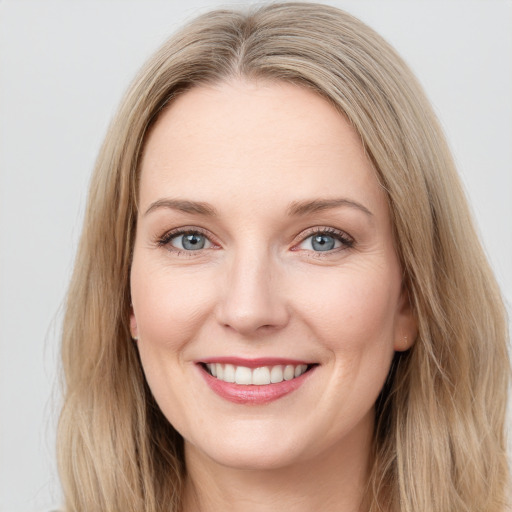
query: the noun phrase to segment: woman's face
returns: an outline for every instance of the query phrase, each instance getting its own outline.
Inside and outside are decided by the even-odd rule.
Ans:
[[[132,304],[131,329],[137,341],[147,381],[164,415],[184,437],[188,454],[237,468],[277,468],[332,453],[367,450],[373,426],[373,406],[387,376],[394,351],[408,349],[416,328],[401,282],[401,271],[395,251],[386,197],[355,131],[327,101],[307,89],[284,83],[234,81],[216,86],[195,88],[177,98],[161,116],[148,137],[141,165],[140,204],[131,277]]]

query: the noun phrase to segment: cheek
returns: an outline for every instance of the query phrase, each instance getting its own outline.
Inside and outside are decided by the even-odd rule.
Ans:
[[[395,324],[400,292],[400,280],[394,274],[380,271],[379,267],[364,266],[355,271],[340,272],[325,279],[316,278],[303,287],[300,293],[303,297],[302,310],[309,312],[303,315],[309,323],[310,330],[315,333],[317,342],[322,344],[329,354],[326,358],[326,366],[329,370],[329,384],[322,393],[322,398],[316,406],[331,418],[330,436],[339,436],[339,425],[346,425],[346,419],[351,418],[356,422],[370,411],[381,390],[389,371],[394,352]]]
[[[395,319],[399,297],[399,281],[385,272],[384,273],[370,267],[365,267],[357,270],[353,269],[324,275],[317,275],[307,280],[297,293],[300,298],[300,309],[305,312],[304,317],[313,329],[318,332],[332,351],[358,352],[366,348],[381,344],[393,346]]]
[[[188,421],[201,415],[191,413],[194,409],[194,401],[186,399],[183,392],[183,383],[189,379],[187,349],[195,339],[211,303],[211,290],[204,286],[198,286],[198,277],[170,268],[153,268],[152,262],[136,256],[133,262],[131,274],[131,288],[133,308],[139,336],[137,344],[143,369],[149,386],[163,413],[179,432],[186,431],[190,428]]]
[[[141,261],[134,260],[131,277],[132,301],[140,338],[150,340],[155,344],[161,344],[168,348],[178,348],[193,337],[203,318],[211,308],[213,285],[210,279],[206,279],[197,275],[171,268],[151,272],[150,268]]]

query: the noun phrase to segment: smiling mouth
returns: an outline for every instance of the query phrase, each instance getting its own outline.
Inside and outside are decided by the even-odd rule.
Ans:
[[[295,364],[263,366],[254,368],[226,363],[202,363],[201,365],[207,373],[219,381],[241,385],[247,385],[263,386],[271,384],[277,384],[286,381],[291,381],[301,376],[313,368],[313,364]]]

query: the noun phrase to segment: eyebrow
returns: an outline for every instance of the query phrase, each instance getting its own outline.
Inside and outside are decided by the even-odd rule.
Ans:
[[[152,203],[145,212],[144,216],[160,208],[166,208],[188,213],[210,216],[216,216],[217,214],[215,208],[208,203],[168,198],[163,198]]]
[[[373,213],[363,205],[355,201],[344,198],[339,198],[335,199],[321,199],[301,201],[295,201],[290,204],[287,210],[288,216],[302,216],[320,211],[341,207],[349,207],[357,209],[369,216],[373,218]],[[162,198],[152,203],[143,215],[145,216],[154,211],[161,208],[167,208],[183,212],[213,217],[217,215],[216,209],[208,203],[168,198]]]
[[[370,217],[373,217],[373,213],[362,204],[352,200],[344,198],[337,198],[335,199],[316,199],[318,200],[292,202],[288,209],[288,214],[291,216],[300,216],[324,210],[342,207],[349,207],[357,209],[361,211]]]

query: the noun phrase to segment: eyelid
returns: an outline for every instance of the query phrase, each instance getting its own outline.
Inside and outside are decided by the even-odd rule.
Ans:
[[[206,229],[196,226],[191,225],[170,229],[163,234],[156,237],[155,244],[177,254],[184,253],[188,255],[193,255],[193,253],[199,253],[209,249],[218,249],[222,246],[216,241],[214,236]],[[310,237],[319,234],[327,234],[334,237],[341,242],[342,246],[325,252],[325,255],[332,254],[336,252],[351,248],[355,245],[355,239],[345,231],[335,228],[327,226],[314,226],[303,231],[295,237],[291,250],[296,251],[303,250],[307,252],[314,252],[321,257],[323,252],[302,249],[298,246]],[[200,234],[206,237],[212,245],[206,249],[202,249],[195,251],[191,251],[174,247],[169,243],[172,239],[181,235],[193,234],[195,233]]]
[[[342,250],[348,249],[353,247],[355,243],[355,239],[345,231],[326,226],[315,226],[304,231],[299,234],[293,244],[291,250],[296,251],[302,250],[319,254],[317,255],[322,255],[322,251],[310,251],[305,249],[301,249],[299,246],[312,236],[320,234],[327,234],[334,237],[341,242],[342,246],[323,253],[326,255]]]
[[[171,252],[179,253],[185,253],[188,255],[196,252],[198,253],[208,249],[215,249],[220,247],[210,232],[197,226],[181,226],[183,227],[174,228],[167,231],[162,235],[157,235],[155,242],[157,246],[165,248]],[[189,234],[199,234],[205,237],[213,246],[195,251],[191,251],[175,247],[170,244],[171,240],[181,235],[185,235]]]

